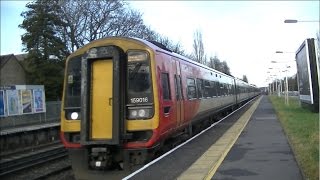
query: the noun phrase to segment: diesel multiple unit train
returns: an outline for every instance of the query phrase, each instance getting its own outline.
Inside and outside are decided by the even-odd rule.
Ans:
[[[110,37],[91,42],[73,53],[67,58],[66,65],[61,120],[61,139],[65,147],[69,149],[70,156],[76,177],[89,178],[88,174],[102,174],[107,173],[116,167],[125,169],[135,164],[144,164],[165,144],[168,139],[179,134],[192,134],[192,130],[205,119],[211,118],[217,113],[232,109],[244,102],[258,95],[259,91],[256,87],[238,79],[202,65],[170,51],[158,43],[135,38],[119,37]]]

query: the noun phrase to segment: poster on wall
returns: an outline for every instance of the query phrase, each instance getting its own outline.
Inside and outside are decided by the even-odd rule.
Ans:
[[[3,92],[1,89],[0,94],[0,117],[2,117],[6,115],[5,110],[6,110],[5,107],[4,90]]]
[[[32,113],[32,95],[31,90],[21,90],[21,95],[22,109],[22,113],[25,114]]]
[[[33,98],[34,96],[33,100],[35,101],[33,101],[34,107],[34,112],[44,112],[44,103],[43,90],[41,89],[34,89],[33,92]]]
[[[6,91],[7,95],[7,105],[8,113],[9,117],[11,115],[18,115],[19,113],[19,95],[18,90],[8,90]]]

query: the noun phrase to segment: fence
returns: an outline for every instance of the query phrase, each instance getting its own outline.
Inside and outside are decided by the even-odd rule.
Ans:
[[[22,126],[36,124],[50,122],[59,122],[60,120],[60,115],[61,101],[50,101],[46,102],[46,112],[44,113],[29,114],[13,116],[1,117],[0,122],[0,129]]]

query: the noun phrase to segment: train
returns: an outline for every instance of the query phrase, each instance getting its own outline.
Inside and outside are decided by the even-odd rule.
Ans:
[[[69,155],[76,178],[91,179],[91,175],[104,175],[116,169],[124,170],[129,169],[134,165],[145,164],[173,137],[180,135],[192,135],[193,131],[208,119],[213,119],[218,113],[230,111],[247,101],[261,94],[258,88],[239,79],[210,68],[171,51],[158,42],[128,37],[109,37],[90,42],[70,55],[66,61],[65,75],[61,111],[61,132],[60,137],[63,144],[69,151]]]

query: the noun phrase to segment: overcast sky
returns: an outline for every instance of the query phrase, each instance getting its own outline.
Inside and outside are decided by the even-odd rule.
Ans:
[[[217,55],[220,60],[226,60],[233,75],[242,78],[242,75],[247,75],[249,82],[258,86],[266,86],[267,71],[269,67],[277,68],[283,68],[285,63],[274,64],[270,63],[271,61],[288,62],[291,67],[288,75],[293,75],[296,71],[294,59],[294,53],[279,54],[275,54],[275,51],[279,50],[287,52],[295,52],[301,44],[307,38],[315,38],[316,34],[319,30],[319,22],[302,22],[294,24],[286,24],[282,22],[286,19],[311,20],[319,21],[319,1],[266,1],[262,2],[258,1],[178,1],[128,1],[131,7],[140,11],[146,24],[159,33],[167,36],[175,42],[180,42],[184,49],[188,52],[192,52],[193,33],[198,29],[202,32],[205,51],[208,57]],[[25,10],[25,2],[21,1],[1,1],[1,55],[12,53],[17,54],[22,53],[21,35],[25,32],[17,27],[24,20],[19,14]],[[284,76],[284,72],[280,75]]]

